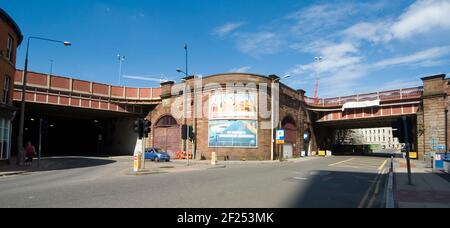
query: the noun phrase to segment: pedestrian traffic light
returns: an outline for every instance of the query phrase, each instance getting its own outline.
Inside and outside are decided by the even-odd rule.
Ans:
[[[143,121],[143,133],[146,138],[148,138],[148,136],[151,132],[151,125],[152,125],[150,121],[146,119],[144,120]]]
[[[183,140],[187,140],[188,138],[188,125],[182,125],[181,134],[181,139]]]
[[[193,126],[189,126],[188,133],[190,134],[188,135],[190,140],[193,141],[195,137],[194,131],[193,130]]]

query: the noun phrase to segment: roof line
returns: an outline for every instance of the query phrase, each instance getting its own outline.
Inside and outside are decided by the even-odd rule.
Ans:
[[[22,43],[23,39],[23,35],[20,29],[20,28],[11,16],[5,11],[1,8],[0,9],[0,15],[4,17],[5,17],[6,20],[13,28],[18,34],[18,46]]]

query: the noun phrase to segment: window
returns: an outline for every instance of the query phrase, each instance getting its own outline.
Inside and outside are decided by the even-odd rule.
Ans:
[[[3,92],[2,103],[4,104],[8,104],[9,102],[10,85],[11,79],[9,76],[5,76],[4,81]]]
[[[8,35],[7,46],[7,51],[6,55],[7,59],[11,62],[13,62],[13,52],[14,38],[13,40],[12,36]]]
[[[0,160],[4,160],[9,159],[10,141],[10,122],[9,120],[4,118],[0,118]]]

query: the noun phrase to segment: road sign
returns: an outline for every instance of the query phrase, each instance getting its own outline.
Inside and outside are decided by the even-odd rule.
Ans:
[[[284,144],[285,142],[285,133],[284,129],[279,129],[281,130],[277,130],[276,133],[276,143],[277,145]]]

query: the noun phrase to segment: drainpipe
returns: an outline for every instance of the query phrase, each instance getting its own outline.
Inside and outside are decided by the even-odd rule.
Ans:
[[[447,108],[445,111],[445,146],[446,144],[445,152],[445,156],[447,156],[448,148],[448,114],[449,110]]]

